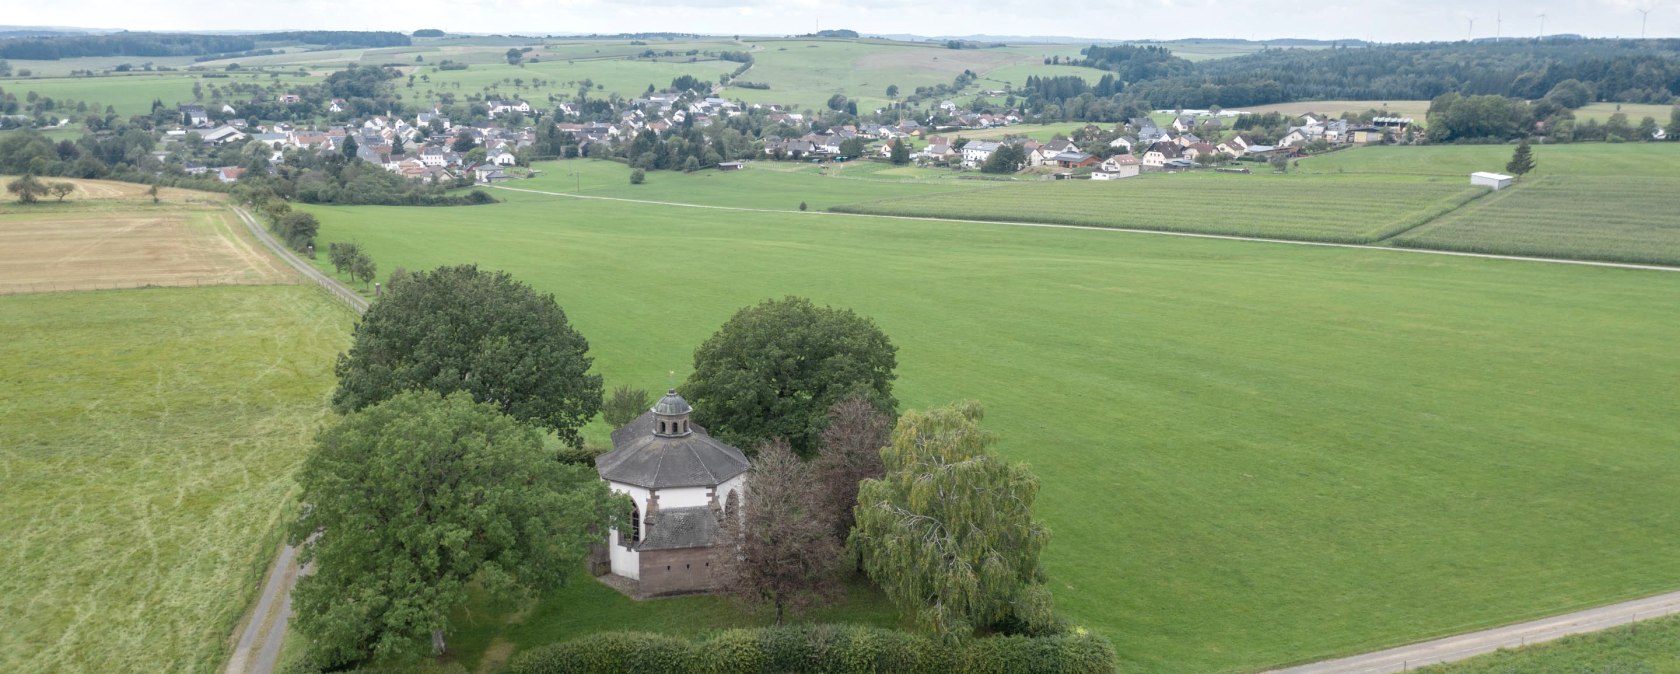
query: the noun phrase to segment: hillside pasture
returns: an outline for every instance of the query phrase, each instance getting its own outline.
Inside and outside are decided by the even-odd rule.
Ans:
[[[1666,127],[1669,122],[1674,106],[1667,105],[1606,102],[1595,102],[1573,111],[1578,123],[1591,119],[1604,123],[1615,113],[1620,112],[1626,115],[1631,125],[1636,125],[1646,116],[1654,118],[1659,125]]]
[[[0,205],[0,293],[55,291],[155,285],[180,286],[277,283],[289,279],[289,271],[258,247],[228,209],[205,204],[153,203],[138,194],[146,186],[102,181],[74,181],[78,190],[62,203],[50,201],[26,206],[10,202]],[[194,192],[162,190],[167,199]]]
[[[1420,224],[1480,196],[1485,190],[1445,179],[1247,175],[1197,173],[1181,175],[1153,175],[1118,181],[1059,181],[1048,184],[1010,185],[929,196],[916,196],[847,204],[830,209],[844,213],[1039,223],[1357,243],[1377,241]]]
[[[22,674],[130,672],[212,673],[226,656],[228,635],[253,595],[278,542],[277,526],[293,506],[296,489],[291,477],[327,411],[323,398],[332,385],[332,359],[346,344],[351,316],[310,287],[291,285],[152,289],[0,296],[0,419],[0,473],[5,476],[0,495],[0,596],[7,597],[0,615],[0,670]]]
[[[1467,184],[1469,174],[1478,171],[1503,172],[1514,150],[1514,145],[1429,145],[1425,146],[1364,146],[1299,160],[1299,171],[1308,174],[1369,174],[1461,177]],[[1531,176],[1563,175],[1578,176],[1663,176],[1680,174],[1680,143],[1578,143],[1533,146],[1536,167]]]
[[[1549,175],[1526,179],[1454,213],[1395,238],[1396,245],[1473,252],[1676,265],[1680,265],[1680,212],[1675,211],[1676,195],[1680,193],[1680,177],[1578,176]]]
[[[939,194],[970,190],[985,182],[959,180],[950,172],[897,167],[909,171],[886,178],[871,177],[887,165],[869,163],[832,167],[822,174],[816,166],[794,162],[754,161],[743,170],[725,172],[712,170],[689,173],[670,171],[648,171],[644,185],[629,185],[630,169],[621,163],[592,160],[568,160],[535,164],[543,173],[535,179],[503,184],[512,190],[494,191],[499,198],[521,189],[573,194],[581,187],[583,195],[727,207],[763,209],[797,212],[801,201],[814,211],[853,201],[891,197]]]
[[[323,220],[322,241],[359,241],[385,270],[471,262],[510,273],[555,297],[584,336],[607,385],[651,388],[685,378],[695,348],[741,306],[791,294],[855,310],[877,322],[899,348],[895,393],[904,409],[981,399],[1004,456],[1029,463],[1042,482],[1037,511],[1054,533],[1045,558],[1057,606],[1068,618],[1114,639],[1125,672],[1247,672],[1466,631],[1674,589],[1680,576],[1680,522],[1672,518],[1680,412],[1678,275],[1364,250],[957,222],[658,206],[508,193],[505,202],[471,209],[305,206]],[[499,653],[599,628],[582,588],[504,628],[484,617],[465,638]],[[710,600],[614,604],[612,625],[683,631],[724,621]],[[1171,175],[1131,197],[1127,211],[1164,212],[1181,203],[1210,204],[1247,216],[1265,211],[1239,199],[1209,199],[1218,181]],[[1025,192],[1026,203],[1052,208],[1102,185],[1046,185],[1050,199]],[[1448,198],[1463,187],[1453,182],[1398,181],[1420,200]],[[1287,187],[1296,177],[1227,176],[1262,181],[1242,199]],[[1349,181],[1341,196],[1387,191],[1383,181]]]

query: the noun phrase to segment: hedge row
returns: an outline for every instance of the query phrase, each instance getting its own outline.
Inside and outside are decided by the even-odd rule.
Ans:
[[[641,632],[607,632],[529,650],[516,655],[510,663],[511,674],[942,674],[950,671],[979,674],[1113,674],[1116,656],[1108,640],[1081,629],[1050,637],[1009,636],[982,638],[947,644],[928,636],[887,629],[847,625],[795,625],[778,627],[727,630],[699,641]]]

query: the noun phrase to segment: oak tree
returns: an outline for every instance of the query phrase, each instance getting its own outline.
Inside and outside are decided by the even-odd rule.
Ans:
[[[693,372],[681,389],[694,406],[696,419],[716,437],[743,448],[774,438],[784,438],[800,456],[812,456],[829,421],[829,407],[848,397],[861,397],[880,410],[889,412],[897,408],[892,393],[897,348],[873,322],[847,309],[820,307],[805,298],[789,297],[779,300],[768,300],[737,312],[695,351]]]
[[[313,564],[314,572],[299,579],[294,593],[298,626],[309,635],[316,660],[336,664],[417,657],[429,639],[433,654],[444,652],[451,614],[467,600],[469,584],[484,588],[501,600],[518,601],[558,586],[582,564],[611,505],[609,492],[591,469],[555,462],[538,431],[461,392],[446,396],[414,390],[355,412],[321,433],[299,473],[303,507],[289,534],[292,542],[300,545],[300,562]]]
[[[576,448],[583,445],[578,429],[599,413],[602,399],[602,377],[589,373],[592,363],[585,338],[573,328],[551,294],[541,294],[503,272],[482,271],[472,264],[414,273],[371,306],[356,328],[350,352],[340,355],[335,368],[339,383],[333,397],[334,408],[349,413],[411,389],[428,389],[447,394],[462,390],[518,419],[552,430],[562,441]]]

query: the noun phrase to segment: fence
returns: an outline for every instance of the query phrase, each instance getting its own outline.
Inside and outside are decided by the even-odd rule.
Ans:
[[[369,301],[358,294],[353,290],[316,269],[274,238],[253,216],[242,208],[235,206],[233,210],[245,224],[254,236],[274,253],[330,295],[343,302],[358,313],[365,313],[370,305]]]

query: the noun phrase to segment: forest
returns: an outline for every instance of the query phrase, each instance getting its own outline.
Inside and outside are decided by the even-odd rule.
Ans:
[[[1268,49],[1254,54],[1197,63],[1186,73],[1140,81],[1132,80],[1127,94],[1158,107],[1238,107],[1306,100],[1421,100],[1451,93],[1537,99],[1567,79],[1589,84],[1601,100],[1642,103],[1667,103],[1680,92],[1680,40],[1585,40],[1551,41],[1513,40],[1504,42],[1398,44],[1359,48],[1303,49]],[[1107,69],[1116,70],[1128,62],[1123,60]]]

